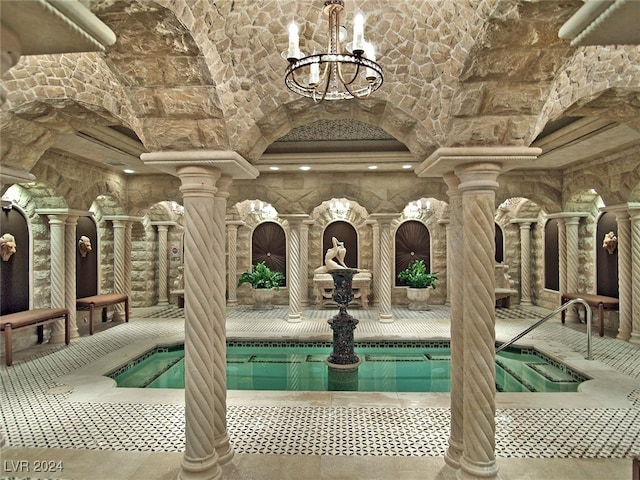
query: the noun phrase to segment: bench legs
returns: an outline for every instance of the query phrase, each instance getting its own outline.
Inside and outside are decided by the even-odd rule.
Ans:
[[[604,336],[604,307],[603,303],[598,303],[599,326],[599,336],[602,337]],[[566,310],[562,310],[561,315],[561,323],[564,324],[565,322],[565,314]],[[563,296],[560,303],[564,304],[566,299]],[[585,310],[585,320],[586,318],[586,306],[584,306]]]
[[[5,357],[7,366],[12,366],[12,334],[13,330],[11,324],[6,324],[4,328],[5,346]],[[65,330],[65,344],[70,345],[70,321],[69,314],[64,314]],[[44,324],[37,324],[38,344],[42,344],[44,340]]]
[[[94,332],[94,314],[96,306],[92,303],[89,307],[89,332],[92,336]],[[125,306],[125,322],[129,322],[129,314],[130,316],[129,307],[129,300],[128,298],[124,300]],[[102,308],[102,318],[103,322],[107,322],[107,305],[104,305],[99,308]]]
[[[11,324],[7,324],[4,331],[5,341],[5,351],[6,365],[11,367],[12,363],[12,328]]]

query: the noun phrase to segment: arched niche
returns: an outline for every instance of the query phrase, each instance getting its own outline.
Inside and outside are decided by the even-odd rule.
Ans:
[[[356,230],[349,222],[339,220],[329,223],[326,227],[323,233],[322,246],[322,251],[324,252],[333,247],[332,237],[343,243],[347,250],[344,262],[349,268],[359,268],[358,256],[358,235]]]
[[[559,223],[557,219],[550,219],[545,223],[544,238],[544,288],[549,290],[556,291],[560,291],[559,280],[559,243],[558,239]]]
[[[84,256],[80,253],[80,248],[76,248],[76,298],[81,298],[96,295],[98,294],[98,263],[99,241],[97,227],[94,220],[90,217],[78,217],[76,229],[76,239],[75,244],[78,245],[82,236],[89,238],[93,249]]]
[[[611,253],[603,246],[603,242],[606,235],[612,231],[617,239],[617,226],[616,215],[610,212],[606,212],[599,217],[597,224],[595,244],[596,246],[596,280],[597,294],[606,296],[615,297],[619,297],[618,274],[618,263],[617,246],[613,249]]]
[[[18,208],[3,208],[0,214],[0,235],[10,234],[14,237],[16,245],[16,252],[6,261],[0,260],[0,316],[29,309],[30,256],[31,255],[29,229],[26,217]]]
[[[416,220],[409,220],[404,222],[396,229],[395,236],[395,286],[405,286],[407,285],[396,277],[403,270],[412,262],[416,260],[423,260],[429,272],[431,269],[430,264],[431,240],[429,231],[425,225],[420,221]]]
[[[286,238],[284,230],[278,223],[270,221],[266,221],[257,225],[253,231],[251,243],[252,245],[252,265],[262,262],[272,270],[281,272],[286,277],[286,269],[287,265],[286,252]]]
[[[494,223],[495,227],[495,261],[498,263],[504,263],[504,235],[503,231],[501,227],[498,223]]]

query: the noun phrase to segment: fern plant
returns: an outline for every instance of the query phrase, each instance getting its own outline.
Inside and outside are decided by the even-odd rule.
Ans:
[[[412,288],[426,288],[431,287],[435,289],[437,285],[437,272],[431,273],[427,272],[427,268],[422,259],[411,262],[402,272],[398,273],[398,278]]]
[[[273,288],[279,291],[279,287],[284,283],[285,277],[281,272],[272,270],[266,266],[264,261],[257,264],[253,265],[251,271],[243,272],[240,276],[238,283],[238,286],[249,282],[254,289],[269,289]]]

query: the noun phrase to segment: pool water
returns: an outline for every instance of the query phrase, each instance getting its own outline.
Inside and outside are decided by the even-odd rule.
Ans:
[[[450,348],[442,342],[407,345],[381,344],[356,344],[355,351],[361,361],[356,376],[349,380],[349,388],[338,387],[325,362],[332,349],[331,344],[308,344],[300,345],[283,342],[266,345],[262,342],[258,344],[230,344],[227,348],[227,388],[238,390],[270,390],[305,391],[350,390],[376,392],[448,392],[450,388]],[[530,349],[524,350],[515,348],[502,351],[496,356],[496,392],[576,392],[579,384],[586,379],[562,365]],[[184,388],[184,346],[173,348],[158,349],[108,375],[116,380],[118,387],[155,388]]]

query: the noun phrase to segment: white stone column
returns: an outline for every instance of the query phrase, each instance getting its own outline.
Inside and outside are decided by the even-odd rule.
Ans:
[[[214,307],[212,280],[218,272],[214,272],[214,228],[216,183],[221,173],[211,167],[183,166],[176,170],[181,182],[185,212],[184,224],[185,238],[185,347],[185,451],[178,479],[220,479],[221,475],[218,456],[215,446],[215,371],[214,332],[218,321],[214,315]]]
[[[288,263],[289,276],[288,280],[289,294],[289,312],[287,321],[291,323],[296,323],[302,321],[301,312],[301,305],[300,301],[301,297],[300,260],[301,262],[300,233],[303,220],[309,219],[307,214],[290,214],[288,215],[280,215],[280,217],[287,220],[289,224],[288,247]]]
[[[70,338],[76,338],[80,336],[77,328],[76,303],[76,252],[78,247],[76,240],[76,231],[78,218],[78,214],[71,214],[66,218],[65,235],[65,270],[66,274],[65,289],[65,306],[69,312],[69,318]]]
[[[459,189],[459,179],[452,173],[447,173],[443,178],[449,187],[447,193],[449,198],[450,216],[446,226],[447,236],[447,297],[450,303],[451,311],[451,322],[450,329],[451,337],[450,392],[451,414],[451,428],[448,442],[449,446],[445,454],[445,462],[454,468],[460,468],[460,462],[463,452],[464,387],[464,325],[463,321],[464,305],[464,260],[460,252],[464,251],[464,241],[462,221],[462,198]]]
[[[65,254],[66,250],[65,245],[66,236],[65,233],[65,225],[68,214],[48,214],[50,229],[50,254],[51,258],[50,275],[51,303],[51,308],[66,308],[66,267]],[[64,320],[59,320],[52,323],[51,333],[49,343],[56,344],[65,342],[64,324]]]
[[[463,430],[464,451],[460,463],[459,478],[494,478],[498,471],[495,459],[495,276],[495,229],[494,221],[495,191],[498,186],[497,178],[501,171],[501,164],[487,163],[465,164],[454,170],[460,180],[459,189],[462,195],[463,249],[464,298],[463,303],[464,345]]]
[[[177,175],[181,180],[185,211],[184,225],[186,258],[184,267],[185,289],[185,450],[178,478],[182,480],[201,479],[216,480],[222,477],[216,445],[222,448],[220,433],[216,428],[215,417],[226,407],[216,405],[221,393],[214,391],[221,381],[221,369],[226,369],[214,352],[216,333],[226,320],[224,308],[224,219],[222,201],[226,204],[227,189],[231,178],[254,179],[259,175],[259,171],[237,153],[230,151],[197,150],[177,152],[172,151],[143,153],[140,158],[144,163]],[[215,197],[217,189],[222,191]],[[213,288],[212,281],[219,286]]]
[[[451,244],[451,237],[452,233],[451,228],[451,222],[450,218],[445,218],[438,220],[438,223],[445,226],[446,242],[446,269],[447,273],[446,282],[446,290],[445,305],[450,307],[451,303],[451,268],[451,262],[453,254],[453,248]]]
[[[631,282],[633,303],[632,304],[632,327],[629,342],[640,345],[640,207],[629,209],[631,220],[631,263],[632,275]]]
[[[578,292],[579,261],[579,237],[578,232],[580,217],[569,217],[565,218],[566,238],[567,272],[566,270],[567,292]],[[566,310],[566,321],[571,322],[579,322],[576,308],[571,307]]]
[[[299,264],[300,278],[301,287],[300,285],[300,303],[302,307],[310,306],[311,303],[309,297],[309,271],[308,267],[309,263],[309,229],[311,225],[314,225],[314,221],[310,219],[302,221],[300,233],[300,260]]]
[[[133,261],[132,252],[132,233],[133,221],[129,219],[125,224],[124,235],[125,233],[124,264],[124,283],[126,295],[130,298],[128,315],[131,315],[132,303],[131,299],[132,297],[132,259]],[[121,304],[122,308],[122,311],[124,311],[125,306]]]
[[[393,284],[392,279],[393,267],[392,257],[393,251],[392,244],[391,225],[392,221],[400,216],[399,214],[390,214],[381,213],[370,215],[370,218],[377,220],[380,230],[379,275],[378,290],[379,306],[378,304],[379,314],[378,321],[382,323],[392,323],[394,320],[391,308],[391,291]]]
[[[532,306],[531,297],[531,225],[536,222],[536,219],[514,219],[510,222],[519,224],[520,230],[520,265],[520,282],[521,290],[520,294],[521,298],[521,305],[526,306]]]
[[[214,234],[213,245],[213,271],[212,282],[213,290],[212,294],[213,302],[214,334],[213,350],[214,354],[214,393],[215,397],[214,408],[215,447],[219,460],[219,464],[225,464],[233,458],[234,452],[230,444],[227,430],[226,413],[227,408],[226,367],[226,281],[225,248],[225,220],[227,204],[232,178],[226,175],[221,175],[216,184],[217,189],[214,199],[214,206],[213,229]]]
[[[619,307],[619,330],[616,338],[622,340],[629,340],[631,336],[633,315],[632,278],[632,265],[631,224],[628,206],[624,204],[605,208],[602,210],[616,214],[617,225],[617,236],[618,240],[617,245],[618,273]]]
[[[228,251],[227,256],[228,262],[227,301],[227,306],[238,306],[237,293],[237,238],[238,228],[244,225],[245,223],[241,221],[226,221],[227,231],[227,237]]]
[[[372,256],[373,264],[372,277],[373,275],[372,284],[372,294],[373,300],[372,305],[377,306],[379,305],[379,294],[380,288],[379,284],[380,278],[380,229],[377,220],[368,219],[366,223],[370,225],[372,229]]]
[[[557,218],[558,224],[558,240],[559,272],[559,293],[567,292],[567,278],[566,274],[567,270],[567,255],[565,222],[563,218]]]
[[[156,226],[158,234],[158,297],[157,306],[165,306],[169,305],[168,292],[168,231],[170,226],[175,226],[177,222],[156,221],[158,222],[151,222],[152,225]]]

